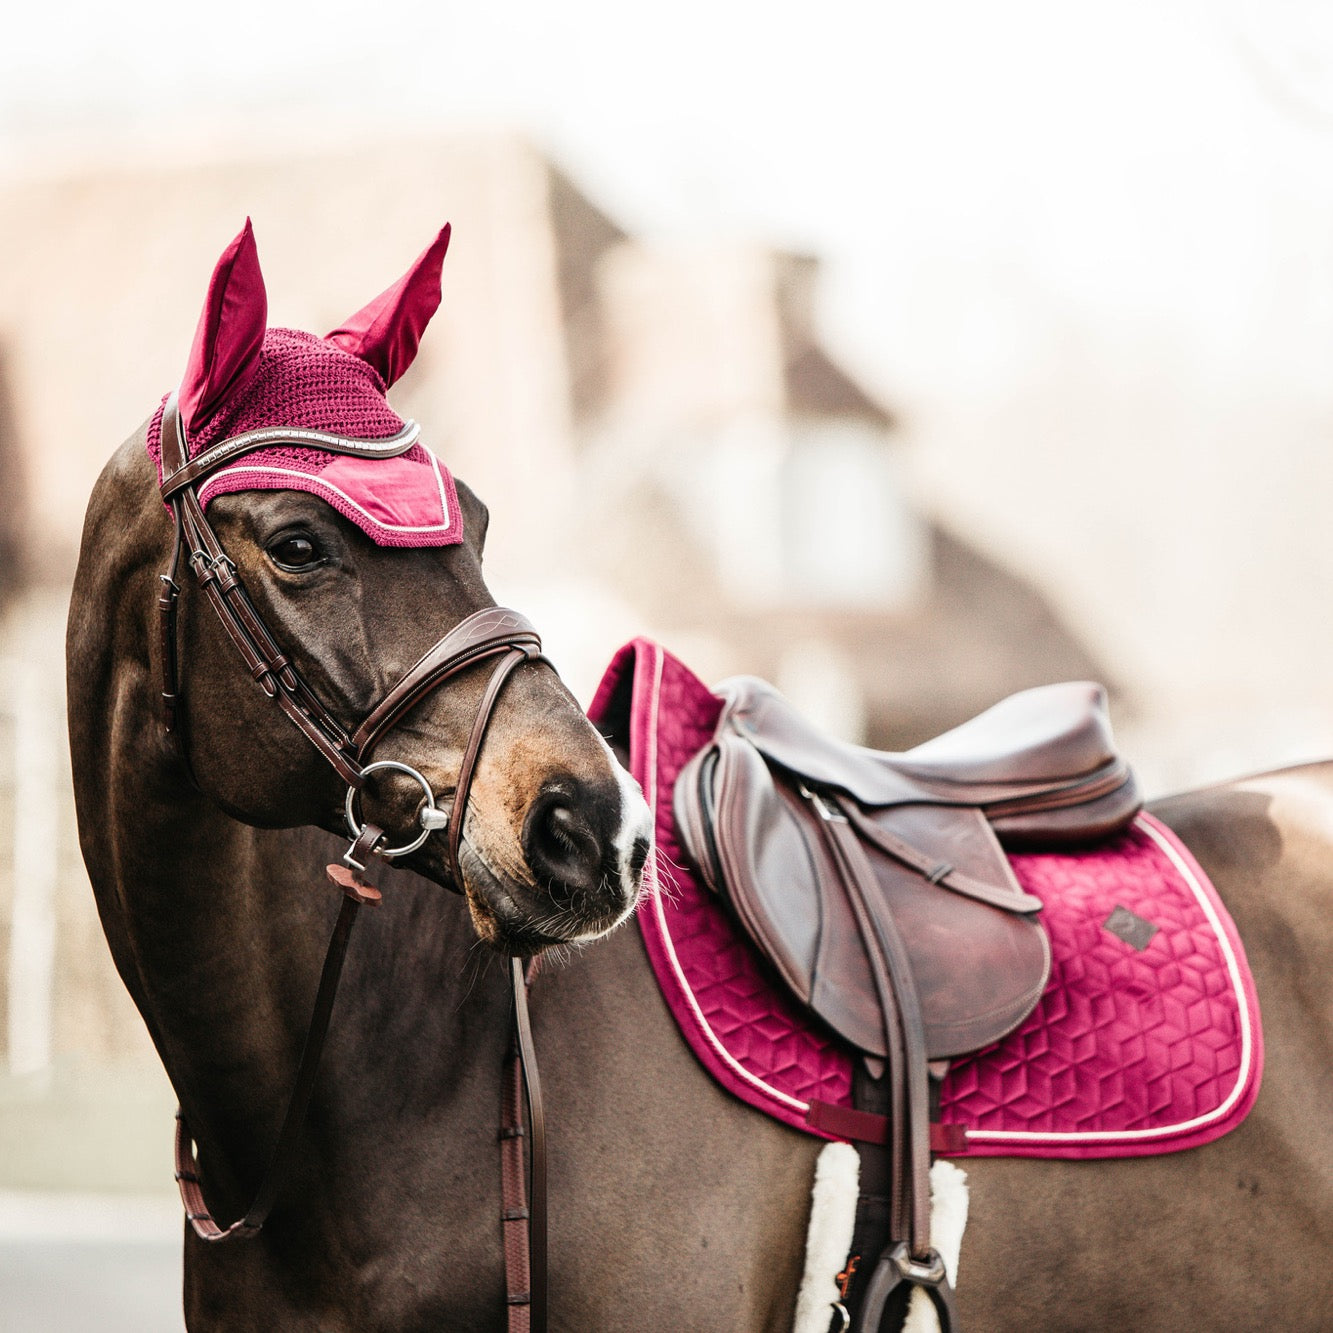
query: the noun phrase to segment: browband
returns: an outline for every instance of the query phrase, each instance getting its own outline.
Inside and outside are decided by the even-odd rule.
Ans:
[[[164,408],[161,430],[163,473],[160,489],[164,501],[169,501],[185,487],[195,484],[223,466],[246,454],[275,445],[286,444],[340,454],[376,459],[396,457],[408,451],[420,438],[420,425],[409,419],[395,435],[375,440],[364,440],[313,429],[282,427],[257,429],[228,438],[206,449],[193,459],[186,459],[180,439],[179,413],[174,393]],[[168,431],[168,415],[175,417],[177,428],[173,433]],[[168,456],[168,434],[175,436],[172,457]]]

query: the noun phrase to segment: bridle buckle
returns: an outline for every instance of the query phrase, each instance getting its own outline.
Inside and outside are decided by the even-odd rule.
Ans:
[[[203,549],[196,549],[189,555],[189,564],[201,582],[210,577],[217,577],[224,566],[234,580],[238,569],[234,562],[224,551],[213,556]]]

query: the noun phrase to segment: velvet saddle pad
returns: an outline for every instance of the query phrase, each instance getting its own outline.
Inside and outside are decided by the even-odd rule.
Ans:
[[[1262,1071],[1262,1039],[1254,984],[1234,925],[1203,871],[1172,831],[1145,813],[1117,839],[1076,854],[1014,855],[1011,859],[1022,887],[1041,898],[1054,961],[1048,986],[1029,1019],[1000,1042],[953,1064],[942,1089],[941,1118],[961,1154],[1082,1158],[1149,1155],[1201,1145],[1237,1126],[1255,1101]],[[604,730],[628,728],[631,768],[655,813],[657,885],[637,914],[643,939],[664,997],[691,1049],[722,1088],[784,1123],[826,1138],[806,1120],[812,1101],[850,1107],[854,1053],[783,990],[721,902],[693,875],[674,827],[672,791],[678,772],[711,736],[721,703],[688,669],[653,642],[641,638],[622,648],[607,670],[589,714]]]

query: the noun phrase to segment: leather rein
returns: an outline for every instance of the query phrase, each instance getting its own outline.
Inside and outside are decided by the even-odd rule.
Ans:
[[[536,629],[517,612],[493,606],[474,613],[450,630],[399,679],[357,727],[349,733],[308,686],[260,616],[205,514],[197,493],[199,482],[243,454],[282,443],[368,457],[395,457],[414,446],[420,431],[413,421],[387,440],[356,440],[320,431],[281,428],[251,431],[208,447],[191,460],[175,394],[165,404],[161,423],[162,497],[174,516],[175,539],[159,602],[163,721],[193,779],[182,727],[177,634],[178,578],[182,555],[256,683],[303,733],[347,785],[345,812],[350,842],[341,865],[328,865],[327,874],[344,896],[328,946],[311,1019],[289,1101],[270,1161],[251,1206],[225,1229],[212,1218],[204,1199],[193,1139],[182,1112],[177,1111],[176,1175],[187,1218],[201,1241],[220,1242],[257,1234],[275,1203],[298,1142],[309,1105],[352,928],[361,904],[376,904],[382,895],[361,875],[373,855],[389,860],[418,849],[435,830],[446,832],[451,887],[461,894],[464,884],[459,861],[467,798],[487,728],[503,688],[516,668],[526,662],[546,662]],[[546,1328],[546,1209],[544,1117],[527,1003],[531,975],[513,958],[514,1026],[505,1076],[501,1124],[502,1211],[510,1333]],[[407,711],[454,676],[484,661],[495,661],[464,752],[449,810],[441,810],[424,775],[394,760],[366,762],[377,743]],[[371,774],[391,769],[417,780],[423,792],[419,834],[398,847],[388,847],[383,829],[356,816],[357,797]],[[531,1133],[529,1170],[524,1171],[523,1103]]]

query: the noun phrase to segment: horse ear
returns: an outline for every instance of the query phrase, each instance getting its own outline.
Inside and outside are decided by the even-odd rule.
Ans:
[[[451,228],[447,223],[432,244],[426,249],[402,278],[327,336],[329,340],[371,365],[380,375],[386,388],[400,378],[415,358],[422,332],[440,304],[442,263],[449,244]]]
[[[213,273],[178,396],[179,405],[187,434],[202,426],[227,397],[245,387],[256,373],[267,323],[266,292],[250,221],[248,217],[242,230],[222,254]]]

